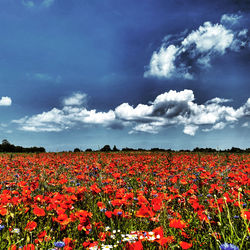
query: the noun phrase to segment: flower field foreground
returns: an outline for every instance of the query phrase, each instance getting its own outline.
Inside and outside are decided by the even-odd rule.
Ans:
[[[102,153],[52,153],[30,154],[0,154],[0,249],[113,249],[216,249],[250,249],[250,236],[249,223],[250,219],[249,196],[250,154],[213,154],[136,152],[130,153]]]

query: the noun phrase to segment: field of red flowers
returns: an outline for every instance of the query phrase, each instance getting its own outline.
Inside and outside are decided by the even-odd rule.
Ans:
[[[150,152],[116,153],[52,153],[30,154],[0,154],[0,249],[113,249],[246,249],[250,249],[250,232],[249,228],[250,214],[249,206],[250,162],[250,154],[242,154],[154,153]]]

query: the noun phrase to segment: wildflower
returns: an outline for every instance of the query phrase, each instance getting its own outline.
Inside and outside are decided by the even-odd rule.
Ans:
[[[223,250],[239,250],[239,248],[233,244],[229,243],[225,243],[221,245],[220,244],[220,249]]]
[[[142,250],[143,248],[142,242],[139,240],[139,241],[132,243],[128,244],[128,245],[127,249],[130,250]]]
[[[15,228],[10,232],[13,233],[19,234],[20,233],[20,229],[19,228]]]
[[[124,213],[122,209],[114,209],[113,214],[116,216],[122,216]]]
[[[248,211],[242,211],[242,212],[241,216],[249,221],[250,219],[250,210]]]
[[[106,211],[105,214],[108,218],[111,218],[112,216],[112,211]]]
[[[40,217],[41,216],[45,216],[45,212],[44,209],[40,208],[36,206],[33,210],[33,212],[36,216]]]
[[[146,207],[145,205],[141,207],[136,213],[136,217],[153,217],[155,214],[150,207]]]
[[[179,243],[183,250],[184,249],[188,249],[192,247],[192,243],[184,242],[185,241],[180,241]]]
[[[54,218],[54,220],[63,226],[65,226],[69,224],[71,220],[66,214],[61,214],[56,218]]]
[[[25,246],[21,249],[26,250],[35,250],[35,248],[34,244],[29,244]]]
[[[169,226],[173,228],[175,228],[182,229],[186,227],[186,226],[185,222],[179,219],[172,219],[170,222]]]
[[[111,245],[102,245],[101,248],[103,250],[108,249],[106,250],[111,249],[114,247]]]
[[[62,241],[56,241],[58,242],[54,242],[54,246],[58,248],[63,248],[65,245],[66,244]]]
[[[37,227],[37,223],[34,221],[29,221],[26,226],[25,229],[25,230],[32,231]]]
[[[15,245],[11,245],[8,249],[9,250],[17,250],[17,246],[14,244]]]
[[[0,225],[0,231],[6,227],[4,225]]]
[[[0,207],[0,213],[3,217],[4,216],[8,213],[8,210],[7,209],[2,207],[1,209]]]

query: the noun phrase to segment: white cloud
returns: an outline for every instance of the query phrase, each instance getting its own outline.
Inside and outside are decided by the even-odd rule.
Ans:
[[[159,133],[158,132],[156,128],[157,127],[153,125],[155,124],[150,123],[152,124],[139,124],[134,127],[133,130],[130,131],[130,134],[137,132],[145,132],[155,134]]]
[[[225,25],[234,25],[238,23],[239,23],[239,22],[242,17],[242,16],[235,14],[226,14],[222,15],[221,19],[221,23]]]
[[[229,102],[232,102],[234,100],[230,99],[221,98],[215,97],[217,98],[214,98],[206,102],[206,104],[216,103],[217,104]]]
[[[44,0],[41,5],[42,6],[47,8],[54,4],[55,0]]]
[[[88,110],[81,105],[86,104],[86,99],[87,95],[84,93],[74,93],[73,95],[63,100],[64,107],[61,109],[54,108],[49,111],[29,117],[27,116],[17,120],[13,120],[12,122],[18,124],[21,130],[37,132],[57,132],[69,129],[79,124],[83,124],[87,125],[90,124],[94,125],[96,124],[100,124],[104,126],[109,125],[115,120],[115,116],[114,111],[110,110],[109,112],[96,112],[96,110]]]
[[[12,101],[10,97],[4,96],[6,97],[1,97],[0,102],[0,106],[10,106],[12,103]]]
[[[249,124],[249,122],[244,122],[242,125],[242,127],[246,127],[246,128],[250,127]]]
[[[84,123],[89,124],[100,124],[105,125],[111,123],[115,120],[115,115],[114,111],[111,110],[107,112],[96,112],[96,110],[89,110],[91,111],[87,111],[87,115],[83,117],[81,121]]]
[[[56,0],[44,0],[40,3],[36,3],[35,1],[29,0],[22,0],[23,7],[24,5],[26,8],[33,9],[49,8],[50,7],[54,4]]]
[[[183,33],[179,34],[182,40],[175,38],[172,42],[175,44],[171,44],[171,36],[169,36],[163,40],[163,43],[158,51],[154,51],[146,71],[144,74],[145,77],[172,78],[177,78],[192,79],[195,77],[194,72],[195,68],[207,68],[211,67],[211,60],[216,57],[224,54],[228,51],[238,51],[243,47],[247,47],[247,29],[240,30],[239,28],[228,27],[225,23],[234,24],[240,20],[240,16],[236,15],[223,15],[221,19],[221,23],[213,24],[210,22],[206,22],[196,30],[192,31],[185,37],[183,37]]]
[[[225,128],[226,127],[226,123],[224,122],[218,122],[220,123],[216,123],[215,125],[208,129],[203,129],[204,132],[209,132],[213,130],[221,130]]]
[[[195,125],[186,125],[184,128],[183,132],[186,134],[193,136],[194,136],[199,127]]]
[[[176,71],[175,64],[174,62],[177,55],[176,56],[176,52],[179,50],[173,45],[171,45],[167,47],[168,48],[162,47],[160,48],[159,52],[154,52],[151,59],[149,69],[145,74],[144,76],[146,77],[152,75],[154,75],[160,78],[163,77],[167,78],[171,78],[175,72]]]
[[[29,80],[31,80],[45,82],[49,82],[60,83],[62,80],[62,76],[60,75],[55,75],[55,76],[45,73],[27,73],[26,76]]]
[[[178,92],[174,90],[170,90],[169,92],[166,92],[162,94],[158,95],[153,103],[154,104],[156,105],[165,102],[174,102],[172,101],[181,102],[186,102],[193,101],[194,99],[194,95],[192,90],[189,90],[185,89],[185,90]]]
[[[29,117],[24,117],[18,120],[11,121],[17,124],[21,130],[41,132],[42,131],[60,131],[76,127],[97,125],[117,129],[125,127],[131,128],[129,133],[145,132],[155,134],[162,130],[172,126],[180,126],[184,127],[183,132],[193,137],[201,126],[203,132],[208,132],[214,130],[221,130],[228,126],[232,126],[236,124],[242,119],[246,119],[250,114],[250,97],[247,102],[237,109],[233,107],[223,105],[232,100],[221,98],[214,98],[202,104],[195,103],[195,97],[193,91],[185,89],[179,92],[172,90],[159,95],[152,101],[147,104],[139,104],[134,107],[125,102],[114,109],[106,112],[96,111],[95,109],[89,110],[85,107],[86,103],[86,94],[80,93],[75,93],[71,96],[63,100],[63,105],[62,109],[54,108],[49,111]]]
[[[73,93],[73,95],[64,99],[63,102],[64,105],[66,106],[70,106],[74,105],[79,106],[83,104],[86,104],[87,95],[84,93]]]
[[[134,108],[127,103],[123,103],[116,108],[115,111],[116,116],[120,119],[128,120],[134,120],[142,118],[140,117],[145,117],[151,114],[152,113],[152,109],[150,106],[146,105],[140,104],[135,108]]]
[[[34,2],[30,0],[22,0],[22,3],[25,7],[30,8],[34,8],[35,6]]]
[[[195,56],[196,53],[218,52],[220,54],[224,54],[226,49],[230,46],[233,40],[234,35],[232,31],[227,29],[222,25],[220,24],[216,24],[214,25],[209,22],[205,22],[202,27],[201,25],[198,30],[194,31],[191,32],[182,42],[182,52],[187,52],[185,51],[190,50],[191,46],[195,45],[195,50],[191,51],[194,55],[191,56]]]

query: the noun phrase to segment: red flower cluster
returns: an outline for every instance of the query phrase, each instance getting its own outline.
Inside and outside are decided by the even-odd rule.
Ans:
[[[0,244],[0,249],[17,249],[21,246],[25,249],[46,249],[53,248],[54,241],[60,241],[66,250],[96,247],[102,248],[106,245],[117,246],[124,249],[141,249],[177,247],[184,249],[203,247],[208,250],[213,243],[216,249],[217,239],[237,231],[237,239],[246,239],[250,219],[249,200],[249,184],[250,160],[249,155],[225,154],[163,153],[141,152],[101,153],[93,152],[91,153],[56,153],[0,155],[0,228],[2,240]],[[212,229],[213,233],[203,237],[203,232]],[[243,242],[240,247],[245,248],[247,243]],[[233,231],[228,227],[233,224]],[[231,217],[228,222],[228,213]]]

